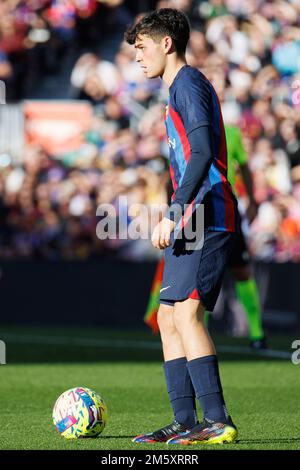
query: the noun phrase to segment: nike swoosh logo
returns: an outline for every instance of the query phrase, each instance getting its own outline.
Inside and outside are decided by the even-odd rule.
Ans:
[[[166,287],[161,289],[160,292],[161,292],[171,287],[172,286],[168,286]]]

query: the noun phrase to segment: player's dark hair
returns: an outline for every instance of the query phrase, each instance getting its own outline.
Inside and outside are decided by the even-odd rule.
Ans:
[[[124,35],[125,41],[132,45],[136,40],[139,35],[146,35],[150,37],[154,40],[160,39],[165,36],[170,36],[172,39],[177,53],[181,55],[185,54],[186,48],[190,35],[190,24],[185,14],[177,9],[167,8],[163,8],[145,15],[142,19],[132,26],[128,28]]]

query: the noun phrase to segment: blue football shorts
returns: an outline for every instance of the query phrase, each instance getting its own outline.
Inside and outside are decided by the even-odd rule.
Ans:
[[[236,233],[221,231],[215,231],[205,228],[202,248],[194,250],[187,249],[186,238],[174,239],[174,231],[170,236],[171,245],[164,249],[164,268],[162,284],[160,292],[160,303],[173,306],[175,302],[186,300],[188,298],[200,300],[202,305],[209,311],[213,311],[215,305],[220,291],[224,273],[228,264],[238,236]]]

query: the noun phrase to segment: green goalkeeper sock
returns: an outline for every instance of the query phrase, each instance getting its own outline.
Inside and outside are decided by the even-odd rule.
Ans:
[[[261,339],[264,335],[262,326],[261,311],[257,286],[254,278],[251,278],[245,281],[236,281],[235,285],[238,298],[245,310],[247,317],[250,335],[250,339],[253,340]]]

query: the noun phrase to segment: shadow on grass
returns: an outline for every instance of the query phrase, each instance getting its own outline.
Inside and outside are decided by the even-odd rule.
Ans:
[[[246,444],[244,445],[255,444],[270,444],[274,443],[275,444],[282,443],[287,444],[300,442],[300,437],[290,437],[292,438],[265,439],[245,439],[237,441],[237,444],[241,445]]]
[[[290,438],[268,439],[246,439],[238,440],[235,444],[239,445],[260,444],[272,444],[272,443],[276,444],[281,443],[285,444],[294,443],[300,442],[300,437],[292,437]],[[104,435],[106,436],[101,436],[101,440],[104,439],[131,439],[137,436],[135,435],[116,435],[118,436],[110,435]]]
[[[119,435],[115,436],[111,435],[104,435],[106,436],[101,436],[101,440],[106,439],[132,439],[137,436],[135,435],[129,435],[131,436],[125,435]]]

